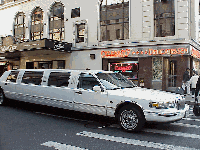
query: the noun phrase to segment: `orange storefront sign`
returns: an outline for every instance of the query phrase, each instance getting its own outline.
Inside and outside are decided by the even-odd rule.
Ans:
[[[140,50],[131,48],[132,49],[118,50],[107,50],[101,51],[101,57],[104,58],[118,58],[127,57],[144,56],[161,55],[180,55],[189,54],[189,52],[188,48],[173,48],[167,49],[169,48],[159,49],[144,49]],[[198,52],[194,52],[194,55],[198,56]]]
[[[120,57],[128,57],[128,55],[129,55],[131,50],[129,49],[125,49],[127,50],[123,50],[109,51],[101,51],[101,57],[104,58]]]
[[[191,55],[196,58],[200,58],[200,51],[193,49],[192,50],[192,54]]]

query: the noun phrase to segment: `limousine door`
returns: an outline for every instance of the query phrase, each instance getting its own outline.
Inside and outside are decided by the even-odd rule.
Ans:
[[[93,87],[96,86],[100,86],[100,84],[97,80],[96,78],[91,75],[86,73],[82,73],[79,77],[79,82],[77,86],[77,89],[74,89],[74,95],[75,93],[74,100],[74,110],[84,112],[96,114],[102,115],[106,115],[107,93],[106,95],[106,92],[97,91],[99,92],[93,91]]]
[[[3,86],[5,96],[8,98],[13,99],[15,99],[16,95],[16,84],[17,78],[19,71],[11,71],[11,72],[8,76]]]

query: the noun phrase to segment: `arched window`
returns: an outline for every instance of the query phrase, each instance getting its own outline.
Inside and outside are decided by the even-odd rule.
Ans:
[[[41,8],[37,7],[32,13],[31,20],[31,40],[42,39],[43,33],[43,12]]]
[[[19,12],[16,16],[15,18],[14,27],[14,36],[17,42],[19,42],[24,41],[25,37],[25,16],[23,12]]]
[[[50,39],[61,41],[64,40],[64,7],[62,3],[58,2],[57,2],[50,8],[49,23],[49,33]]]

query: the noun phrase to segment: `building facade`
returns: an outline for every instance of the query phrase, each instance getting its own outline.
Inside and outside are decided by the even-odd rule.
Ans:
[[[170,91],[174,91],[176,87],[181,86],[182,82],[183,74],[186,68],[191,68],[191,75],[193,69],[200,72],[200,8],[200,0],[87,0],[87,2],[82,0],[70,1],[63,0],[59,1],[49,0],[1,0],[0,9],[0,17],[1,21],[0,28],[1,41],[0,50],[0,70],[7,69],[30,68],[57,68],[84,69],[88,68],[102,70],[110,70],[124,74],[139,86],[150,88]]]

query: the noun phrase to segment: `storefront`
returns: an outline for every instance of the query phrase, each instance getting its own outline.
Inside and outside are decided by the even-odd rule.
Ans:
[[[71,49],[72,44],[70,43],[65,42],[61,42],[53,40],[44,39],[40,40],[30,41],[19,43],[15,43],[13,38],[12,36],[8,36],[3,38],[2,42],[2,46],[0,46],[0,59],[0,65],[0,72],[4,72],[6,67],[6,70],[13,69],[42,69],[40,68],[49,69],[65,69],[66,63],[67,58],[70,57]]]
[[[175,91],[176,87],[182,86],[183,74],[187,67],[191,69],[191,76],[192,74],[192,70],[196,70],[199,71],[200,65],[199,58],[200,52],[192,46],[188,44],[179,44],[177,45],[169,45],[143,46],[124,48],[119,48],[103,50],[101,52],[103,70],[109,70],[117,72],[121,72],[124,76],[125,75],[130,79],[136,84],[143,87],[161,90],[170,91]]]

